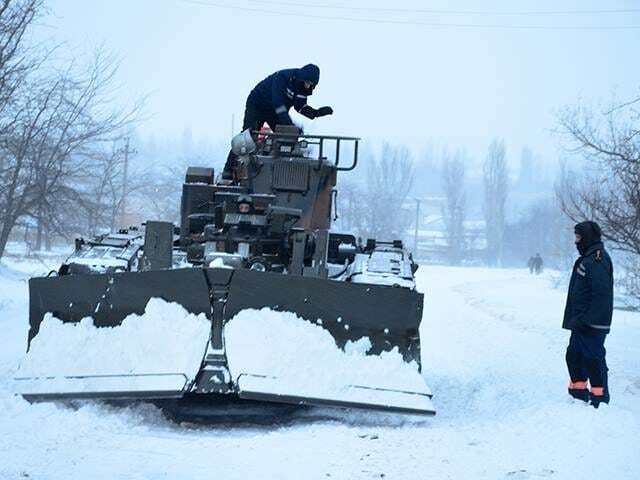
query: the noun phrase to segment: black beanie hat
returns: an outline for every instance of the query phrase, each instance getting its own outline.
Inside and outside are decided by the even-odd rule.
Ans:
[[[319,67],[313,64],[307,64],[299,70],[298,77],[299,80],[313,82],[314,86],[318,84],[320,75],[320,71]]]

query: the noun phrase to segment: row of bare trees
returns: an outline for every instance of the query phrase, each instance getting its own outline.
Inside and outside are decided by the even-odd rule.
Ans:
[[[378,154],[369,154],[363,163],[367,165],[366,176],[361,181],[341,184],[339,204],[340,225],[347,230],[355,232],[363,238],[375,238],[382,240],[406,239],[408,230],[414,221],[414,212],[406,207],[415,177],[415,166],[408,149],[404,146],[397,146],[385,143]]]
[[[465,183],[466,173],[466,163],[463,151],[459,151],[452,155],[445,153],[443,163],[442,176],[445,199],[442,209],[442,215],[444,223],[448,262],[457,266],[463,259],[467,248],[465,231],[466,197],[466,187]]]
[[[42,0],[3,0],[0,6],[0,257],[4,253],[10,234],[20,222],[35,227],[37,247],[52,235],[69,235],[85,228],[94,231],[102,227],[113,227],[117,208],[125,191],[121,183],[122,151],[116,147],[136,117],[138,106],[127,110],[114,108],[116,61],[100,50],[84,68],[71,59],[64,70],[51,60],[52,52],[32,45],[28,37],[35,21],[44,13]]]
[[[494,139],[489,146],[487,154],[483,163],[483,212],[485,221],[486,263],[493,266],[502,264],[504,249],[504,240],[506,221],[506,203],[509,185],[509,177],[505,151],[504,140]],[[444,222],[448,261],[453,264],[458,264],[462,261],[469,246],[465,230],[466,208],[466,165],[467,161],[463,152],[459,151],[455,155],[444,154],[442,173],[442,181],[444,193],[444,203],[442,209],[442,216]]]
[[[508,169],[506,158],[504,140],[494,139],[489,146],[488,153],[483,166],[483,174],[484,196],[483,210],[485,219],[486,237],[487,261],[490,266],[501,265],[504,251],[504,236],[506,220],[506,213],[505,209],[509,186]]]

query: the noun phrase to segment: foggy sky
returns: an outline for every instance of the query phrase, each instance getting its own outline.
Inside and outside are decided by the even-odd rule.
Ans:
[[[273,71],[313,62],[321,66],[321,81],[309,104],[334,106],[335,115],[314,121],[313,131],[361,136],[373,142],[383,139],[404,143],[419,151],[429,144],[465,146],[472,155],[483,155],[492,136],[504,137],[512,159],[526,143],[542,153],[548,162],[556,162],[556,140],[548,131],[554,127],[554,111],[581,98],[608,100],[613,93],[623,99],[640,94],[640,64],[637,50],[640,43],[640,30],[525,30],[517,29],[432,27],[421,25],[394,25],[263,14],[187,3],[180,0],[55,0],[48,3],[53,14],[43,20],[38,35],[55,42],[64,42],[63,50],[70,55],[90,54],[94,47],[103,45],[122,59],[119,81],[124,87],[122,100],[148,93],[147,110],[152,116],[139,129],[144,134],[176,136],[189,127],[195,135],[217,138],[230,136],[232,114],[239,129],[247,93],[257,82]],[[318,15],[447,23],[567,26],[640,25],[640,13],[586,15],[502,16],[404,14],[292,7],[247,0],[210,0],[214,4]],[[407,0],[366,2],[361,0],[348,5],[422,9],[513,11],[518,10],[573,10],[633,8],[640,4],[629,1],[483,1],[428,2]],[[333,0],[290,0],[294,3],[347,5]]]

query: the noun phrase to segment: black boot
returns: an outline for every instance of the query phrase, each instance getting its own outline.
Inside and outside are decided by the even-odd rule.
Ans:
[[[576,389],[572,388],[568,388],[568,392],[573,398],[584,401],[585,403],[589,402],[590,396],[589,390],[585,388]]]
[[[593,407],[597,409],[601,403],[603,403],[608,404],[610,399],[608,391],[605,390],[602,395],[596,395],[592,392],[591,391],[589,395],[590,403]]]

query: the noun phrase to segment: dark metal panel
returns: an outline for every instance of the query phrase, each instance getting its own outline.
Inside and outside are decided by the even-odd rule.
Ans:
[[[215,186],[206,184],[198,184],[184,183],[181,200],[181,231],[180,229],[181,240],[184,240],[188,235],[188,217],[192,214],[209,214],[213,212]]]
[[[276,194],[277,199],[274,203],[281,207],[302,209],[303,216],[295,225],[307,230],[328,229],[330,225],[331,195],[332,190],[336,183],[336,171],[335,166],[325,161],[321,161],[316,164],[292,156],[285,159],[274,159],[269,156],[256,156],[255,161],[259,166],[252,178],[253,192],[257,194]],[[285,187],[287,183],[296,187],[292,188]]]
[[[356,340],[364,336],[369,337],[372,343],[372,354],[398,347],[405,359],[420,362],[419,339],[418,331],[422,315],[423,294],[407,289],[376,285],[354,284],[321,279],[244,270],[239,270],[234,273],[230,286],[225,312],[225,319],[229,320],[243,309],[268,307],[280,311],[290,311],[315,324],[320,318],[322,327],[329,331],[341,349],[348,340]]]
[[[143,270],[155,270],[170,269],[172,265],[173,231],[174,229],[173,223],[158,221],[147,221],[145,229],[144,252],[142,260],[142,264]]]
[[[66,322],[77,322],[88,316],[93,317],[96,326],[118,326],[126,316],[133,313],[142,314],[150,298],[156,297],[180,304],[191,313],[197,314],[204,313],[210,318],[211,310],[208,285],[202,269],[179,269],[173,270],[104,274],[70,275],[59,277],[49,277],[33,278],[29,280],[30,302],[30,319],[29,342],[36,336],[45,313],[50,312],[56,317]]]
[[[187,168],[185,183],[195,183],[214,184],[214,169],[207,167],[192,167]]]

